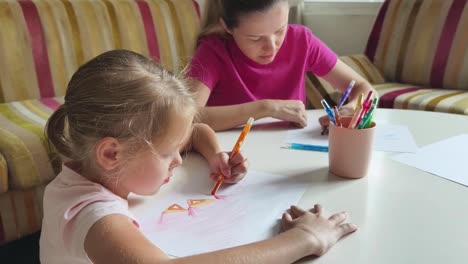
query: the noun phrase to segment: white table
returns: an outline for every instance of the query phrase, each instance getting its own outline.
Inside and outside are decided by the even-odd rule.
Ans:
[[[395,153],[374,152],[370,173],[365,179],[350,180],[328,175],[328,153],[292,150],[280,148],[286,135],[285,125],[271,123],[253,127],[242,149],[251,163],[250,169],[303,178],[308,188],[298,205],[309,208],[318,202],[324,206],[327,215],[333,212],[348,211],[351,216],[350,221],[359,225],[360,229],[355,233],[342,241],[323,257],[305,259],[301,263],[454,263],[468,263],[468,188],[441,178],[389,159]],[[375,118],[376,123],[388,123],[408,126],[413,135],[418,146],[423,146],[453,136],[468,132],[468,116],[406,110],[393,110],[379,109]],[[183,183],[183,178],[194,173],[208,173],[206,162],[194,155],[189,155],[184,166],[178,170],[171,184]],[[231,149],[239,134],[239,129],[218,133],[219,142],[225,150]],[[132,210],[137,213],[148,209],[157,197],[149,197],[133,201]],[[163,196],[170,188],[163,188],[157,196]]]

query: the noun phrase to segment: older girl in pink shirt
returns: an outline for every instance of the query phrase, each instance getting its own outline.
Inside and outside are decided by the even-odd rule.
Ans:
[[[368,82],[338,59],[334,52],[310,32],[308,28],[298,25],[288,25],[289,4],[287,0],[266,0],[246,1],[219,0],[210,2],[207,19],[198,42],[198,46],[190,67],[189,75],[193,80],[193,89],[197,95],[198,106],[204,106],[202,120],[216,130],[223,130],[241,125],[251,116],[256,119],[270,117],[292,122],[302,127],[306,126],[307,120],[305,109],[305,72],[311,72],[323,78],[339,90],[344,90],[351,80],[355,80],[356,84],[350,96],[349,105],[353,105],[359,93],[367,94],[372,88]]]

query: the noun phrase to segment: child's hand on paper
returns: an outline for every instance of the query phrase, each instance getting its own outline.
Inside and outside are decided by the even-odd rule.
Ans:
[[[230,153],[223,152],[219,152],[211,159],[209,161],[211,171],[210,178],[212,178],[215,182],[220,174],[225,176],[224,182],[229,183],[236,183],[243,179],[247,172],[248,164],[247,160],[244,155],[240,152],[236,154],[233,158],[229,160]]]
[[[348,214],[343,212],[341,213],[335,214],[328,218],[324,217],[321,206],[316,204],[313,209],[306,211],[303,209],[296,206],[291,206],[289,212],[284,213],[282,219],[282,224],[284,231],[298,231],[298,238],[303,239],[308,242],[310,250],[309,255],[322,256],[332,247],[336,244],[339,239],[357,230],[357,226],[353,224],[345,223],[348,217]]]

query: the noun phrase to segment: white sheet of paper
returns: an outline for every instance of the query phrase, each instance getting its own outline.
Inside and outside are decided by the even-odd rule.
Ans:
[[[373,149],[378,151],[393,152],[410,152],[408,153],[416,152],[418,148],[411,133],[407,127],[399,125],[387,124],[378,124],[374,142]],[[295,143],[319,146],[328,146],[328,135],[321,135],[321,128],[317,120],[320,116],[319,114],[309,117],[307,128],[288,131],[285,141],[285,143]]]
[[[468,167],[467,163],[468,151],[468,134],[464,134],[437,142],[420,148],[417,153],[405,153],[392,157],[392,159],[417,168],[463,185],[468,186]]]
[[[406,126],[397,125],[389,124],[379,124],[376,128],[376,135],[373,147],[374,151],[375,150],[390,152],[405,152],[412,153],[417,152],[418,148],[410,131]]]
[[[212,196],[207,194],[214,183],[206,177],[199,177],[195,175],[188,177],[186,182],[180,186],[174,186],[175,190],[157,202],[152,211],[142,215],[137,215],[141,224],[140,228],[147,238],[169,255],[180,257],[203,253],[237,246],[269,238],[278,233],[280,226],[279,218],[291,204],[296,204],[305,192],[306,186],[305,180],[300,177],[288,177],[260,172],[250,171],[244,180],[234,185],[224,184],[219,190],[217,194],[221,199],[216,199]],[[172,211],[167,209],[172,206]]]
[[[309,145],[320,146],[328,146],[328,135],[321,135],[322,129],[318,121],[319,118],[324,115],[324,112],[315,111],[308,115],[308,124],[305,128],[301,129],[297,129],[289,130],[285,139],[285,143],[296,143]]]

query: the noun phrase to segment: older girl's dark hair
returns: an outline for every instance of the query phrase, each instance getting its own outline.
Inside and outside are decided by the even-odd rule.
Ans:
[[[198,41],[204,36],[215,33],[222,33],[223,31],[219,24],[221,18],[225,23],[228,29],[233,29],[240,25],[239,24],[240,17],[247,14],[255,12],[261,12],[267,10],[278,2],[287,2],[287,0],[210,0],[209,5],[207,9],[206,20],[199,36]]]

